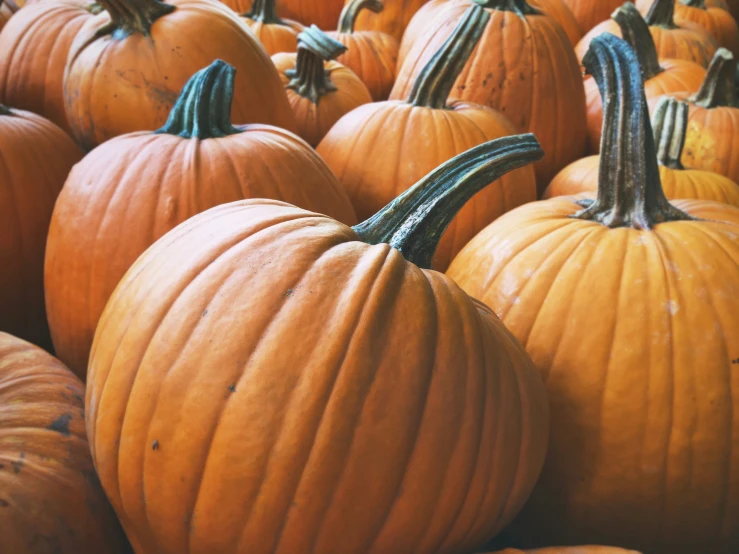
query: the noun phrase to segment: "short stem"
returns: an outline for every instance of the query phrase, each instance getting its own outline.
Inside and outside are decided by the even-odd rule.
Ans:
[[[230,115],[234,89],[234,81],[235,69],[224,61],[216,60],[210,66],[195,73],[185,85],[173,108],[165,125],[155,133],[160,134],[168,134],[187,138],[208,139],[237,134],[241,132],[231,124]]]
[[[661,98],[652,117],[654,135],[654,139],[657,146],[657,160],[660,165],[677,170],[684,169],[680,161],[685,141],[689,108],[686,102],[665,96]]]
[[[680,3],[686,6],[698,8],[702,9],[706,9],[706,7],[705,0],[680,0]]]
[[[286,87],[317,104],[320,98],[329,92],[337,90],[335,86],[331,81],[329,72],[324,69],[324,62],[334,59],[339,56],[347,50],[346,46],[328,36],[317,27],[313,25],[298,35],[298,50],[295,68],[285,72],[286,76],[291,79]]]
[[[543,13],[532,6],[525,0],[474,0],[472,1],[484,8],[513,12],[520,16],[533,15],[540,15]]]
[[[624,39],[635,51],[645,80],[649,80],[663,71],[659,64],[656,47],[648,25],[633,3],[627,2],[613,12],[612,17],[620,27]]]
[[[340,16],[338,32],[349,34],[353,33],[357,18],[362,10],[367,9],[375,13],[379,13],[383,11],[384,7],[382,0],[352,0],[344,6]]]
[[[687,100],[703,108],[728,107],[739,107],[735,82],[737,69],[737,64],[731,52],[725,48],[719,48],[712,60],[699,90]]]
[[[593,40],[583,60],[587,72],[593,75],[601,94],[603,106],[603,125],[597,198],[593,203],[572,217],[585,220],[592,220],[611,228],[630,226],[639,229],[650,229],[660,222],[692,219],[691,217],[672,206],[665,197],[661,185],[654,142],[638,59],[632,48],[625,41],[605,32]]]
[[[156,0],[97,0],[109,14],[111,18],[111,23],[99,31],[98,34],[122,33],[123,35],[138,34],[149,35],[151,27],[157,19],[174,11],[175,6]]]
[[[645,19],[649,26],[656,26],[667,29],[673,29],[677,28],[674,22],[674,0],[655,0],[650,9]]]
[[[406,259],[421,268],[428,269],[439,242],[445,230],[462,207],[479,191],[508,172],[541,159],[544,154],[533,134],[506,137],[485,143],[463,153],[440,166],[398,197],[368,220],[354,227],[361,240],[370,244],[388,243],[401,252]]]
[[[277,13],[275,0],[253,0],[252,9],[243,16],[255,21],[265,24],[283,25],[285,23],[278,17]]]
[[[451,35],[423,68],[416,79],[406,102],[414,106],[441,109],[445,108],[447,99],[457,78],[465,66],[470,56],[474,50],[490,19],[490,14],[484,9],[474,4],[469,7]]]
[[[11,115],[10,109],[9,107],[2,104],[0,104],[0,115]]]

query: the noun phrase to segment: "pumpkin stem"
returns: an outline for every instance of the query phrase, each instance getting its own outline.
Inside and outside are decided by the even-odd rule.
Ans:
[[[508,11],[513,12],[522,17],[529,15],[540,15],[543,13],[532,6],[525,0],[473,0],[473,2],[485,8],[503,11]]]
[[[352,0],[345,5],[341,13],[339,21],[338,32],[348,34],[353,33],[357,18],[361,11],[367,9],[377,14],[383,11],[384,7],[382,0]]]
[[[421,268],[429,269],[434,254],[444,231],[462,207],[479,191],[508,172],[541,159],[544,154],[533,134],[525,134],[493,140],[473,148],[444,163],[414,185],[369,219],[353,228],[361,240],[369,244],[387,243],[401,252],[406,259]]]
[[[0,115],[11,115],[10,108],[2,104],[0,104]]]
[[[633,48],[639,61],[645,81],[654,77],[663,71],[659,64],[656,47],[648,25],[633,3],[627,2],[613,12],[612,17],[620,27],[624,40]]]
[[[284,25],[284,22],[278,17],[276,7],[275,0],[254,0],[250,11],[243,16],[254,21],[266,24]]]
[[[185,85],[173,108],[165,125],[154,133],[159,134],[168,134],[188,138],[206,139],[222,137],[240,133],[230,122],[230,113],[233,96],[235,68],[221,60],[216,60],[209,66],[195,73]]]
[[[688,117],[688,103],[669,97],[662,97],[659,102],[652,117],[654,132],[654,139],[657,146],[657,160],[660,165],[673,169],[682,170],[684,168],[680,160],[684,146],[686,136]]]
[[[344,53],[348,49],[344,45],[330,37],[316,26],[314,25],[298,34],[298,49],[295,69],[286,70],[285,75],[292,80],[285,86],[316,104],[322,96],[337,89],[330,79],[330,72],[324,69],[324,62],[334,59]]]
[[[480,39],[490,19],[490,14],[479,6],[473,4],[467,10],[451,35],[423,68],[415,81],[407,99],[407,103],[419,107],[426,107],[434,109],[444,109],[448,98],[454,84]]]
[[[702,9],[707,9],[705,2],[705,0],[680,0],[680,4],[687,6]]]
[[[587,207],[571,217],[586,220],[592,220],[611,228],[630,226],[637,229],[649,229],[661,222],[693,219],[667,202],[661,185],[654,142],[638,59],[633,49],[624,41],[607,32],[594,39],[583,60],[586,71],[593,75],[601,93],[603,108],[603,127],[597,200],[582,202]]]
[[[0,5],[5,4],[8,8],[11,13],[13,13],[17,12],[20,8],[14,0],[0,0]]]
[[[737,69],[737,64],[732,53],[724,47],[718,49],[712,60],[699,90],[687,100],[703,108],[728,107],[739,107],[735,82]]]
[[[156,0],[97,0],[109,14],[112,21],[98,31],[97,36],[112,34],[114,38],[123,38],[132,34],[140,34],[148,36],[152,25],[157,19],[174,11],[175,6]]]
[[[648,26],[656,26],[667,29],[673,29],[678,28],[674,22],[674,0],[655,0],[645,18]]]

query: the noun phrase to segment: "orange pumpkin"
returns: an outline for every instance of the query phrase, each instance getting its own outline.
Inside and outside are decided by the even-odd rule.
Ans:
[[[341,64],[333,60],[346,50],[345,46],[321,31],[315,25],[299,34],[298,54],[278,54],[272,58],[287,92],[287,96],[297,122],[298,134],[312,146],[316,146],[330,129],[342,116],[361,105],[371,103],[372,98],[366,86],[357,75]]]
[[[524,509],[506,532],[512,541],[525,548],[556,544],[616,544],[654,554],[732,554],[739,546],[739,454],[739,385],[736,368],[739,348],[739,208],[704,200],[667,201],[662,191],[638,59],[627,43],[607,33],[594,39],[584,63],[599,83],[605,97],[605,125],[597,199],[562,197],[529,204],[512,211],[492,223],[462,250],[447,272],[462,288],[491,307],[526,347],[546,381],[551,407],[550,448],[542,475]]]
[[[675,59],[658,59],[656,48],[649,28],[634,4],[628,2],[614,12],[613,17],[626,41],[635,49],[645,81],[645,92],[647,99],[657,98],[664,94],[677,91],[694,90],[700,85],[706,73],[704,68],[693,62]],[[600,150],[601,130],[603,122],[601,97],[596,81],[588,75],[584,83],[586,96],[589,149],[590,153],[596,153]]]
[[[135,131],[156,129],[164,124],[180,90],[195,71],[219,58],[231,63],[241,75],[236,83],[232,118],[237,123],[266,123],[292,129],[296,126],[290,108],[275,70],[260,44],[237,15],[216,2],[200,0],[172,0],[167,4],[154,0],[99,0],[106,11],[86,23],[77,35],[71,47],[65,75],[65,102],[68,121],[78,142],[88,149],[116,136]]]
[[[585,151],[587,139],[584,92],[579,66],[572,47],[563,30],[552,18],[533,8],[524,0],[481,0],[477,3],[490,12],[490,20],[477,47],[453,87],[451,97],[488,106],[509,118],[519,131],[529,131],[536,135],[546,153],[545,158],[534,167],[541,192],[560,168],[580,157]],[[469,6],[469,1],[452,0],[432,20],[426,30],[410,49],[389,98],[396,100],[407,98],[420,71],[451,34]]]
[[[678,0],[675,9],[675,21],[679,26],[686,22],[692,22],[698,24],[714,38],[719,46],[725,47],[739,56],[739,26],[730,13],[720,8],[706,6],[705,0]]]
[[[49,225],[55,201],[70,170],[82,157],[81,151],[62,130],[47,120],[32,113],[8,108],[0,104],[0,331],[8,332],[48,349],[51,345],[44,307],[43,273],[44,253]]]
[[[394,82],[396,64],[399,46],[395,38],[383,32],[377,31],[355,31],[354,27],[357,16],[364,11],[383,12],[383,0],[351,0],[346,5],[341,15],[338,31],[328,35],[347,47],[346,51],[338,57],[337,61],[354,72],[366,85],[374,101],[387,99]]]
[[[357,30],[364,31],[376,31],[388,34],[393,37],[396,41],[400,41],[409,22],[416,12],[425,4],[430,0],[381,0],[384,5],[384,10],[375,12],[371,10],[360,13],[356,23]],[[355,0],[345,0],[345,8],[349,4]]]
[[[278,128],[259,125],[232,127],[228,117],[233,91],[234,69],[220,60],[193,76],[184,89],[165,126],[155,133],[142,132],[121,136],[98,147],[73,169],[55,206],[46,253],[45,278],[48,317],[57,354],[84,381],[94,332],[105,305],[120,279],[141,253],[160,237],[187,218],[220,204],[251,197],[282,200],[329,215],[350,224],[357,221],[349,199],[331,172],[317,154],[296,136]]]
[[[277,0],[278,9],[278,13],[301,22],[306,25],[316,24],[321,29],[329,30],[335,28],[339,18],[343,5],[343,0]]]
[[[297,36],[304,29],[300,23],[286,19],[280,19],[277,14],[275,0],[256,0],[253,4],[250,11],[241,16],[254,33],[270,55],[282,52],[295,52],[297,48]]]
[[[614,10],[622,4],[623,0],[564,0],[577,20],[583,33],[584,34],[601,22],[607,19]]]
[[[497,552],[487,554],[640,554],[639,552],[631,550],[626,550],[614,547],[598,546],[579,546],[577,547],[548,547],[530,550],[521,550],[510,548]]]
[[[57,360],[41,349],[16,337],[0,332],[0,511],[0,551],[9,554],[79,554],[84,553],[107,554],[124,554],[132,551],[95,474],[84,426],[84,385]]]
[[[373,103],[350,112],[335,125],[316,149],[334,172],[349,195],[360,219],[367,219],[437,166],[473,147],[499,137],[515,134],[515,128],[503,115],[486,107],[459,101],[447,102],[449,91],[481,36],[491,15],[479,6],[472,4],[454,32],[421,72],[407,100]],[[464,206],[449,226],[436,251],[432,267],[442,272],[459,250],[487,224],[508,210],[536,199],[536,184],[532,167],[525,167],[504,176],[501,180],[486,187]]]

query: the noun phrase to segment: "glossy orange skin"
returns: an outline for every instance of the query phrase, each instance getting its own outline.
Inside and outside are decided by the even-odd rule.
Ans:
[[[217,205],[246,198],[271,198],[285,201],[327,214],[350,224],[356,223],[356,217],[348,197],[321,158],[295,135],[277,128],[257,125],[246,127],[242,133],[221,138],[201,140],[187,139],[165,134],[137,133],[116,138],[91,153],[71,172],[54,210],[46,255],[45,280],[48,317],[57,354],[79,377],[85,380],[89,355],[96,326],[107,301],[123,275],[141,254],[160,237],[186,219]]]
[[[77,35],[71,47],[65,75],[65,107],[69,123],[78,142],[88,149],[114,137],[131,132],[157,129],[163,125],[182,88],[192,74],[220,58],[236,68],[234,97],[231,114],[234,124],[263,123],[294,130],[295,123],[280,81],[268,57],[256,38],[238,16],[216,2],[200,0],[170,0],[177,9],[153,22],[150,36],[134,34],[117,39],[110,35],[94,38],[98,31],[111,21],[106,11],[86,23]]]
[[[11,110],[11,115],[0,115],[0,331],[8,332],[48,349],[51,345],[44,307],[43,269],[45,245],[54,204],[71,167],[82,158],[82,153],[69,136],[46,119],[26,111]]]
[[[572,47],[561,27],[551,17],[544,15],[520,17],[512,12],[488,9],[490,20],[470,58],[451,91],[450,97],[491,107],[510,119],[519,132],[535,133],[545,153],[544,159],[534,165],[540,192],[561,168],[582,156],[586,149],[587,131],[585,112],[585,98],[579,66]],[[406,99],[421,69],[451,34],[469,5],[468,1],[450,0],[449,5],[436,14],[423,34],[410,49],[390,95],[390,99]]]
[[[736,55],[739,55],[739,26],[729,12],[719,8],[711,7],[704,9],[696,8],[684,5],[679,2],[675,4],[675,24],[681,25],[685,22],[692,22],[697,24],[707,31],[716,41],[719,46],[725,47],[731,51]]]
[[[0,331],[0,509],[0,551],[9,554],[122,554],[132,552],[96,476],[85,433],[84,404],[85,386],[60,362],[38,347]]]
[[[510,548],[500,551],[487,554],[640,554],[639,552],[631,550],[626,550],[614,547],[598,546],[577,546],[575,547],[552,547],[529,550],[521,550]]]
[[[138,554],[264,553],[389,554],[461,552],[477,550],[519,510],[537,476],[546,449],[547,403],[540,379],[522,349],[496,317],[444,275],[419,269],[388,244],[366,245],[345,224],[276,201],[249,200],[217,207],[185,222],[155,244],[134,264],[105,309],[93,346],[86,399],[88,433],[100,478]]]
[[[615,9],[622,5],[622,0],[564,0],[574,15],[580,26],[582,33],[585,34],[599,23],[609,18]]]
[[[504,116],[486,107],[462,102],[451,102],[448,110],[412,106],[404,102],[390,101],[363,106],[341,119],[318,146],[317,150],[335,174],[350,197],[360,220],[367,219],[438,166],[469,149],[490,140],[515,134],[515,128]],[[513,208],[536,199],[536,182],[532,167],[525,167],[509,173],[476,194],[460,211],[445,232],[434,257],[432,267],[443,272],[460,249],[491,221]]]
[[[653,554],[731,554],[739,551],[739,451],[733,447],[739,440],[739,374],[732,360],[739,358],[739,208],[705,200],[675,200],[672,205],[701,220],[658,224],[650,231],[623,228],[611,229],[594,222],[569,218],[580,209],[572,197],[560,197],[520,207],[496,220],[467,245],[446,272],[468,292],[492,308],[530,353],[547,384],[552,414],[549,455],[544,470],[529,501],[508,531],[518,545],[533,547],[548,544],[618,544]]]
[[[325,70],[330,73],[330,79],[337,89],[328,93],[320,98],[317,104],[299,94],[293,90],[285,88],[286,93],[297,124],[297,134],[307,141],[314,148],[339,119],[359,106],[371,103],[372,98],[366,86],[356,74],[335,60],[324,63]],[[294,68],[296,64],[297,54],[284,53],[273,56],[272,60],[285,87],[290,81],[285,72]]]
[[[360,13],[354,28],[359,31],[378,31],[391,35],[396,41],[400,41],[408,24],[416,12],[430,0],[383,0],[384,10],[377,15],[369,10],[364,10]],[[350,0],[345,0],[345,4],[348,4]]]
[[[281,20],[283,24],[266,24],[260,21],[256,21],[242,16],[243,20],[255,34],[270,56],[283,52],[297,52],[297,35],[304,29],[300,23],[286,19]]]

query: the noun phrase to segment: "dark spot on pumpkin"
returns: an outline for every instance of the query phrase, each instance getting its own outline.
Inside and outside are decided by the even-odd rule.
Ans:
[[[2,498],[0,498],[0,508],[7,507],[10,505],[8,501]]]
[[[283,293],[283,297],[288,298],[289,298],[295,293],[295,289],[291,288],[289,288]]]
[[[24,465],[24,461],[23,460],[25,457],[25,453],[21,452],[18,460],[10,463],[13,469],[13,472],[16,474],[20,473]]]
[[[70,435],[69,427],[69,423],[72,418],[72,414],[62,414],[54,421],[53,421],[49,427],[49,429],[60,433],[66,436]]]
[[[208,310],[206,309],[202,312],[201,317],[205,317],[208,313]]]
[[[152,450],[154,451],[158,451],[159,449],[159,442],[158,440],[154,440],[152,444]]]
[[[731,360],[732,365],[739,365],[739,358],[738,358]]]
[[[4,469],[5,468],[5,464],[0,464],[0,469]]]
[[[233,393],[235,393],[236,392],[236,388],[235,383],[228,386],[228,390]]]

